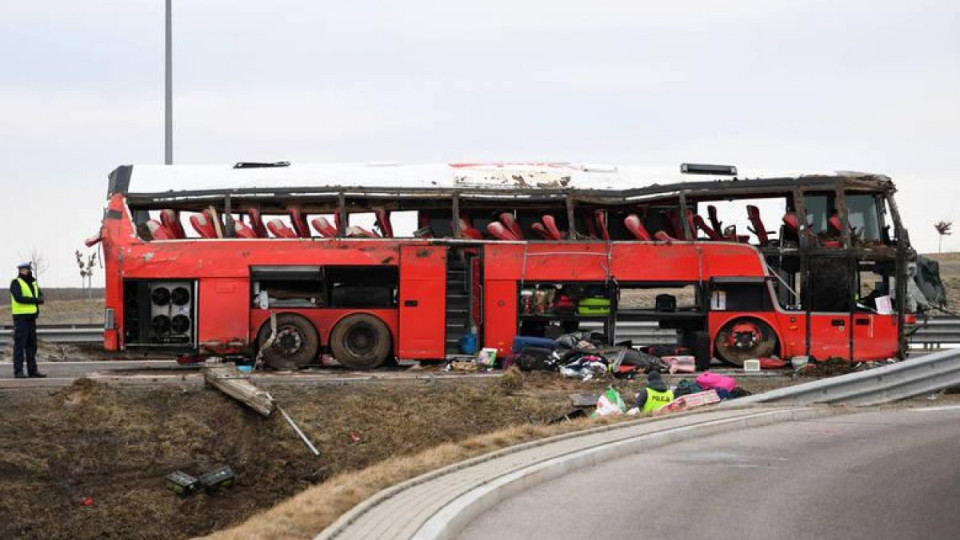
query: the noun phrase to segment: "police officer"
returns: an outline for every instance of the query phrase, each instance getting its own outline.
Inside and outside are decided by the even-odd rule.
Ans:
[[[644,413],[651,413],[662,408],[674,400],[674,396],[673,391],[668,388],[662,379],[661,374],[657,371],[651,371],[647,376],[648,379],[646,388],[640,390],[636,397],[636,407],[640,409]]]
[[[14,323],[14,377],[19,378],[42,378],[47,376],[38,371],[36,361],[37,342],[36,331],[36,322],[39,312],[39,305],[44,304],[44,298],[32,274],[30,261],[18,265],[19,276],[12,281],[10,286],[12,315]],[[27,374],[23,372],[24,360],[26,360]]]

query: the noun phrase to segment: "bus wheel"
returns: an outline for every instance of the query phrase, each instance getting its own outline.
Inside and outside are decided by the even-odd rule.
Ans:
[[[304,367],[314,361],[319,350],[319,338],[316,329],[308,320],[301,316],[292,314],[279,314],[277,318],[277,333],[274,343],[269,348],[263,349],[263,358],[265,366],[279,370],[290,370]],[[261,329],[258,335],[258,344],[262,349],[271,336],[271,328],[268,322]]]
[[[742,367],[744,360],[768,357],[776,351],[777,339],[772,328],[765,322],[750,318],[737,318],[725,324],[717,334],[714,344],[716,353],[721,360]]]
[[[366,314],[354,314],[346,317],[337,324],[331,333],[330,345],[334,358],[346,367],[353,369],[372,369],[380,366],[386,361],[391,351],[392,342],[390,330],[382,320],[374,316]]]

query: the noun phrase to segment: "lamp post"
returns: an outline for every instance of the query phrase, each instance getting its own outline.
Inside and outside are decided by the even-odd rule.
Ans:
[[[166,0],[165,19],[165,143],[164,147],[165,151],[164,165],[173,165],[173,137],[172,128],[173,120],[172,97],[172,35],[171,6],[172,0]]]

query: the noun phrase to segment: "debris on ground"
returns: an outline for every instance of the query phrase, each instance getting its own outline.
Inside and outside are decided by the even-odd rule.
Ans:
[[[205,365],[202,369],[205,381],[213,387],[265,417],[270,417],[275,407],[274,399],[269,393],[262,390],[252,383],[248,375],[240,371],[233,362]]]
[[[835,357],[831,357],[821,362],[809,362],[795,371],[796,375],[802,377],[827,377],[848,374],[856,371],[856,365],[843,358]]]

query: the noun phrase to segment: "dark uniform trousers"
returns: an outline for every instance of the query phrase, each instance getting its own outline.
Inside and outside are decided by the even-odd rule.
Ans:
[[[37,343],[36,328],[36,317],[14,317],[14,370],[15,374],[23,373],[24,360],[26,360],[27,370],[28,374],[36,374],[38,370],[36,362]]]

